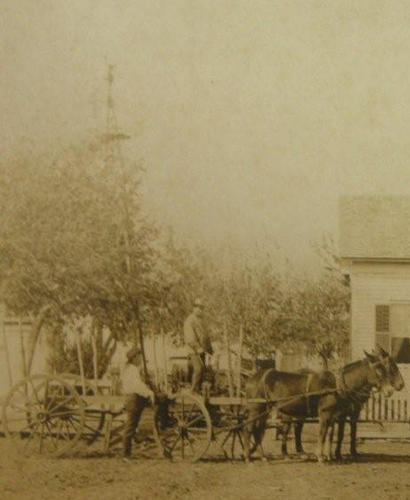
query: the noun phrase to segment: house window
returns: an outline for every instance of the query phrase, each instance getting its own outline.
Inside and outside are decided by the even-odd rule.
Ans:
[[[403,363],[410,364],[410,338],[404,337],[392,337],[391,349],[391,353],[393,357],[397,363]]]
[[[389,352],[398,363],[403,363],[410,364],[410,304],[391,304],[389,305],[376,305],[375,314],[376,331],[375,334],[375,342]]]

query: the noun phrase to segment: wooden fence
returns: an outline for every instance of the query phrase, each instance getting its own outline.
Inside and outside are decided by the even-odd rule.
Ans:
[[[376,394],[371,397],[362,410],[360,416],[360,420],[366,422],[407,423],[409,423],[410,419],[410,394],[406,393],[396,394],[390,398],[385,398],[380,394]]]

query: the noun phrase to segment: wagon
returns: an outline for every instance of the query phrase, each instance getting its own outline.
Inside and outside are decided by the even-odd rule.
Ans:
[[[55,457],[62,456],[74,450],[82,444],[89,446],[98,440],[102,442],[102,449],[106,452],[121,441],[124,423],[124,396],[116,395],[109,388],[75,375],[33,375],[24,379],[11,388],[4,402],[1,419],[4,433],[25,454],[40,453]],[[242,433],[244,426],[252,423],[247,414],[248,403],[271,403],[267,406],[294,398],[295,395],[270,402],[263,399],[245,399],[239,389],[236,397],[225,394],[214,395],[210,390],[211,384],[204,382],[201,394],[194,394],[182,385],[178,390],[159,399],[153,410],[148,408],[144,414],[151,432],[148,448],[155,447],[158,454],[176,461],[197,461],[205,456],[212,444],[213,452],[226,459],[234,460],[243,456],[244,448]],[[255,446],[251,441],[251,452]]]
[[[3,403],[1,422],[4,433],[24,455],[39,453],[54,457],[62,456],[72,452],[82,444],[89,446],[98,440],[102,442],[102,449],[107,451],[121,441],[124,421],[123,403],[125,397],[110,393],[109,388],[97,385],[94,381],[83,379],[79,376],[63,374],[59,376],[43,374],[26,377],[11,388]],[[244,447],[240,431],[246,422],[246,402],[242,397],[210,396],[207,390],[201,395],[191,393],[188,389],[181,388],[176,392],[168,395],[152,410],[148,410],[144,413],[151,431],[152,441],[160,455],[177,460],[196,461],[203,457],[213,442],[226,459],[239,457]]]

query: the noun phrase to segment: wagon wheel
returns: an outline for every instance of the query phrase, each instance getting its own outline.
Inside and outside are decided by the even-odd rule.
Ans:
[[[154,415],[154,437],[161,451],[166,457],[176,459],[194,462],[200,459],[206,452],[210,444],[212,437],[212,424],[208,411],[203,402],[202,398],[196,395],[188,393],[182,393],[167,400],[166,407],[161,403],[157,408]]]
[[[84,427],[81,439],[85,441],[87,445],[91,445],[101,436],[103,436],[103,432],[105,420],[105,413],[98,410],[94,410],[90,408],[85,408],[85,418]],[[65,373],[60,375],[60,378],[64,379],[75,391],[79,396],[81,400],[81,395],[92,396],[101,394],[101,391],[93,381],[82,379],[80,375]]]
[[[59,377],[44,375],[34,375],[24,379],[11,388],[3,404],[2,421],[5,435],[16,443],[22,454],[29,455],[36,453],[42,453],[52,456],[60,456],[73,447],[79,439],[83,431],[85,417],[84,406],[72,386]]]
[[[221,408],[221,423],[220,427],[215,433],[216,441],[226,458],[232,460],[244,459],[245,453],[243,431],[247,417],[247,410],[242,406],[234,405]],[[250,435],[250,454],[253,454],[257,447],[253,435]]]

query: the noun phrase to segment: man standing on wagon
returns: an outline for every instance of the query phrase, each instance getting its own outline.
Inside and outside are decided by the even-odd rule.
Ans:
[[[184,325],[184,340],[188,350],[189,361],[192,371],[192,377],[191,388],[193,392],[199,392],[205,368],[205,353],[214,354],[209,336],[205,330],[203,322],[203,313],[204,305],[200,299],[195,299],[193,311],[186,319]]]
[[[125,408],[127,415],[127,420],[124,428],[123,443],[123,454],[124,458],[128,458],[131,454],[132,440],[139,423],[143,410],[149,403],[154,404],[155,397],[153,392],[146,384],[143,380],[140,373],[142,357],[141,349],[134,347],[127,352],[127,362],[122,372],[121,378],[123,393],[126,395]]]

